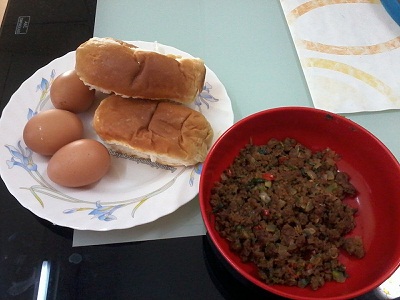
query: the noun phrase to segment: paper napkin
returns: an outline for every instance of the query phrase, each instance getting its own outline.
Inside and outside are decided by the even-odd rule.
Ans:
[[[315,107],[337,113],[348,113],[366,111],[376,111],[400,108],[400,28],[391,18],[379,0],[281,0],[281,5],[289,27],[311,95]]]

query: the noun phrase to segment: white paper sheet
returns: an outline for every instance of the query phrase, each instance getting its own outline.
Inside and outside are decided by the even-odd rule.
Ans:
[[[171,238],[204,235],[206,232],[199,208],[198,198],[196,197],[173,213],[159,219],[153,222],[128,229],[116,230],[101,232],[103,231],[88,231],[74,230],[73,243],[73,247],[94,245],[119,243],[139,241],[152,240]]]
[[[364,111],[376,111],[400,108],[400,83],[398,71],[400,67],[400,28],[391,18],[384,8],[379,0],[280,0],[296,48],[312,98],[315,107],[338,113],[348,113]]]

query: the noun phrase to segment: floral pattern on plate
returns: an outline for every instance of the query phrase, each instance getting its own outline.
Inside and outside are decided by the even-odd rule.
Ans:
[[[49,95],[50,86],[57,75],[74,67],[75,52],[70,52],[39,70],[26,81],[21,86],[13,96],[3,112],[0,134],[7,154],[1,152],[1,157],[6,158],[0,167],[1,175],[8,188],[21,204],[37,215],[56,224],[82,230],[107,230],[127,228],[150,222],[172,212],[195,197],[198,191],[198,183],[202,165],[174,168],[131,157],[123,157],[110,151],[117,166],[107,178],[88,188],[72,189],[64,188],[52,183],[46,175],[47,158],[38,155],[25,146],[22,139],[22,131],[28,119],[41,111],[52,107]],[[207,68],[206,82],[202,91],[191,106],[205,115],[214,129],[214,142],[233,122],[233,115],[230,100],[223,86],[212,71]],[[97,138],[90,126],[93,111],[80,115],[86,127],[87,138]],[[162,45],[168,52],[184,56],[190,55],[172,47]],[[149,49],[154,43],[140,42],[132,42],[141,47]],[[13,126],[10,121],[17,115],[17,126]],[[135,182],[141,175],[148,180]],[[135,169],[122,175],[122,169]],[[132,177],[132,173],[137,173],[137,178]],[[27,190],[32,196],[28,197]]]

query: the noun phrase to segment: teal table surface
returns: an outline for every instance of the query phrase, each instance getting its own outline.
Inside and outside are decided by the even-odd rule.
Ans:
[[[214,71],[224,85],[230,97],[236,121],[261,110],[285,106],[314,106],[312,101],[290,32],[279,0],[102,0],[36,1],[10,0],[0,33],[0,82],[4,82],[0,95],[2,109],[20,84],[35,71],[55,58],[75,49],[81,43],[92,36],[93,20],[95,20],[94,36],[131,40],[154,41],[177,48],[203,59],[209,68]],[[197,201],[191,201],[177,211],[154,222],[123,230],[101,231],[80,231],[57,225],[42,219],[23,207],[8,190],[4,182],[0,179],[0,279],[0,299],[40,299],[39,290],[47,294],[47,299],[253,299],[281,299],[246,281],[222,258],[205,231]],[[384,111],[345,115],[374,133],[400,159],[400,144],[397,133],[400,123],[400,111]],[[18,19],[30,17],[29,34],[15,35],[15,29]],[[354,300],[368,300],[377,299],[374,291],[370,291]]]
[[[191,1],[175,0],[171,1],[159,0],[146,1],[142,0],[131,1],[127,0],[112,1],[98,0],[94,35],[101,37],[108,36],[125,40],[135,40],[154,41],[175,47],[203,59],[209,68],[215,72],[226,88],[231,100],[236,121],[258,111],[276,107],[289,106],[313,106],[313,104],[279,0],[230,1],[226,0],[209,1],[205,0]],[[398,128],[400,128],[400,111],[381,111],[349,114],[345,116],[367,129],[380,139],[399,160],[400,157],[400,142],[398,138]]]

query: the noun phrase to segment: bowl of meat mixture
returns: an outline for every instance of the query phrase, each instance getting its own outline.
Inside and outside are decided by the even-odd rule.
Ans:
[[[209,238],[226,263],[240,276],[269,292],[292,299],[339,299],[354,298],[370,291],[382,284],[400,266],[400,226],[396,223],[400,212],[400,165],[394,156],[381,141],[363,127],[342,116],[318,109],[302,107],[285,107],[271,109],[256,113],[236,123],[223,134],[212,147],[202,167],[199,195],[200,207]]]

